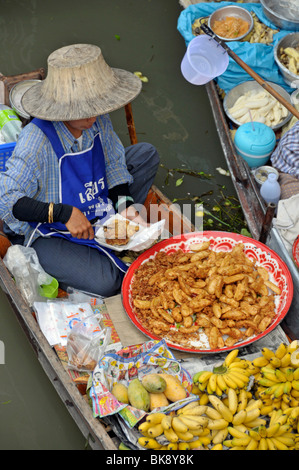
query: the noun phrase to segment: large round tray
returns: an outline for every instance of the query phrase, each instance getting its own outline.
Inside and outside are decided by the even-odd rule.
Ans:
[[[167,253],[180,249],[188,253],[190,244],[210,240],[210,248],[216,251],[230,251],[237,243],[243,243],[245,252],[248,258],[255,260],[258,265],[267,269],[270,275],[270,279],[280,288],[281,294],[276,297],[276,314],[272,323],[266,330],[259,334],[236,343],[233,347],[227,347],[219,349],[197,348],[188,348],[166,341],[167,345],[173,349],[187,352],[204,354],[228,351],[237,348],[244,347],[260,339],[271,332],[283,319],[289,310],[293,296],[293,284],[291,275],[287,266],[276,253],[265,245],[251,238],[239,234],[223,232],[206,231],[197,233],[195,232],[184,234],[163,240],[144,252],[135,260],[129,268],[124,278],[122,286],[122,300],[124,308],[128,316],[135,326],[144,334],[152,339],[160,339],[145,328],[140,322],[134,310],[132,299],[132,285],[135,271],[144,263],[155,256],[161,250]]]

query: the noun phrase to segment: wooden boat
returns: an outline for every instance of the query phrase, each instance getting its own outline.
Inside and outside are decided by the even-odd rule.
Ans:
[[[0,287],[6,295],[10,304],[38,359],[49,379],[90,446],[93,450],[117,450],[120,442],[126,443],[126,439],[113,416],[104,421],[94,417],[86,396],[86,385],[74,382],[59,358],[56,351],[51,347],[40,329],[33,312],[17,288],[15,283],[1,258],[0,259]],[[150,205],[156,204],[158,208],[159,219],[165,219],[170,233],[174,235],[192,231],[193,227],[190,222],[181,212],[156,186],[152,186],[148,194],[145,204],[149,214]],[[10,89],[18,82],[28,79],[36,79],[41,80],[45,78],[45,69],[39,69],[32,72],[6,77],[0,75],[0,81],[3,85],[3,95],[5,104],[10,105],[9,98]],[[136,133],[131,104],[124,107],[131,144],[137,143]]]
[[[205,85],[212,111],[213,116],[225,159],[237,194],[241,204],[245,218],[247,222],[249,231],[254,239],[261,241],[275,251],[286,263],[291,273],[294,284],[294,296],[292,304],[287,316],[282,325],[286,333],[291,339],[295,339],[299,337],[299,326],[296,319],[299,306],[299,272],[292,258],[286,248],[278,231],[272,224],[273,211],[268,209],[260,195],[258,186],[247,163],[237,155],[231,135],[230,124],[224,110],[222,101],[219,95],[215,81],[211,81]]]
[[[117,450],[120,442],[126,443],[126,439],[119,427],[117,421],[111,417],[106,420],[101,420],[93,416],[92,410],[86,398],[86,385],[74,382],[59,358],[55,350],[49,344],[39,327],[32,310],[22,296],[2,259],[0,257],[0,287],[6,295],[10,304],[36,355],[42,367],[77,425],[93,450]],[[149,192],[145,205],[148,209],[150,204],[157,204],[161,209],[160,213],[162,218],[168,219],[171,233],[176,234],[184,232],[190,232],[190,222],[176,209],[168,198],[156,187],[152,186]]]
[[[107,419],[99,419],[94,417],[85,393],[86,389],[82,384],[75,383],[62,363],[55,349],[51,347],[40,329],[33,312],[16,287],[15,283],[2,260],[0,258],[0,286],[5,294],[41,365],[78,427],[86,439],[90,447],[95,450],[117,450],[120,442],[122,442],[132,449],[131,443],[127,439],[119,425],[117,420],[112,416]],[[236,159],[229,133],[228,125],[222,110],[220,101],[214,84],[210,83],[207,87],[219,135],[227,162],[249,226],[254,238],[259,239],[260,229],[264,220],[265,210],[254,191],[254,183],[246,167],[242,167]],[[152,204],[157,204],[159,209],[159,218],[167,220],[169,232],[173,235],[193,231],[194,227],[191,223],[181,212],[156,186],[152,186],[148,194],[145,204],[148,210]],[[9,91],[14,84],[25,79],[43,79],[45,75],[43,68],[33,72],[10,77],[0,77],[4,85],[5,101],[9,105]],[[137,142],[135,127],[131,106],[129,103],[125,108],[125,112],[132,145]]]

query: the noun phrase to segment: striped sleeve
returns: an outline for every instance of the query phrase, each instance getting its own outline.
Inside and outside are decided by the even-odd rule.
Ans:
[[[271,162],[273,166],[283,173],[287,173],[295,176],[299,179],[299,121],[293,127],[284,134],[279,143],[277,147],[272,154],[271,158]]]

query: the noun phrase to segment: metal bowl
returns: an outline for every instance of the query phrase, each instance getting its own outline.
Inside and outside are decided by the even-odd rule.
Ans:
[[[240,126],[242,123],[238,121],[230,114],[229,110],[235,103],[238,98],[244,94],[249,91],[255,90],[260,91],[264,89],[259,83],[254,80],[250,80],[242,83],[231,89],[226,95],[223,102],[224,111],[228,117],[236,126]],[[291,104],[291,98],[284,88],[276,84],[271,82],[267,82],[270,86],[278,92],[284,98]],[[279,129],[283,126],[290,120],[293,115],[289,111],[287,117],[278,124],[271,127],[274,131]]]
[[[285,36],[278,42],[274,48],[274,58],[277,64],[285,82],[292,88],[299,88],[299,76],[289,71],[287,67],[283,65],[280,59],[281,53],[281,49],[285,49],[287,47],[297,47],[299,44],[299,33],[290,33]]]
[[[237,37],[233,38],[228,38],[217,35],[221,40],[227,41],[238,41],[242,39],[248,35],[251,31],[254,25],[253,18],[249,11],[241,7],[237,6],[225,6],[227,7],[220,8],[214,11],[210,16],[208,20],[208,25],[212,31],[215,21],[220,21],[224,19],[229,16],[244,19],[248,24],[248,29],[246,33]]]
[[[9,99],[11,107],[17,112],[17,114],[25,119],[29,119],[30,115],[25,111],[21,103],[22,98],[25,92],[30,88],[37,83],[41,81],[42,80],[34,79],[30,79],[19,82],[12,87],[9,94]]]
[[[262,7],[264,13],[267,18],[279,28],[285,30],[295,31],[299,31],[299,7],[298,0],[260,0]]]

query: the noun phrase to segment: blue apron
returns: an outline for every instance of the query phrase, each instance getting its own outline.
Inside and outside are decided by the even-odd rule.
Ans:
[[[108,197],[108,188],[106,179],[105,160],[100,138],[99,133],[94,137],[93,144],[89,149],[74,153],[65,153],[61,142],[52,122],[35,118],[31,121],[42,130],[49,140],[57,156],[59,164],[59,202],[77,207],[86,217],[90,222],[96,218],[101,219],[115,213],[111,202]],[[31,224],[43,236],[49,236],[62,237],[72,242],[89,246],[98,250],[104,255],[109,257],[124,274],[128,268],[110,249],[101,246],[94,240],[79,239],[72,236],[64,224],[57,222],[55,223]]]

